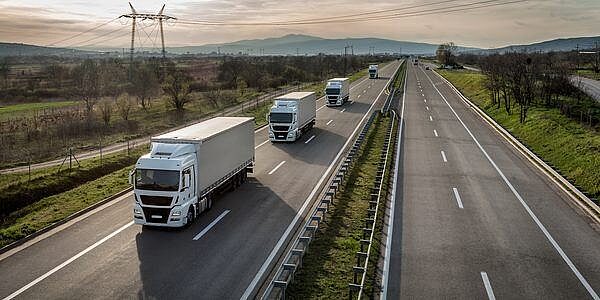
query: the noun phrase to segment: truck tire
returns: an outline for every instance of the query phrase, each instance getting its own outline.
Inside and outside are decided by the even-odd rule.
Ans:
[[[186,222],[185,227],[190,227],[193,222],[195,218],[195,215],[193,206],[190,206],[186,215]]]
[[[211,209],[212,207],[212,198],[213,198],[211,194],[210,193],[207,197],[207,204],[206,209],[207,211]]]

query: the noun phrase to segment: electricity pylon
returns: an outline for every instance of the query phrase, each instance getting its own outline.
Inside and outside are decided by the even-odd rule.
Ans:
[[[160,11],[156,14],[142,13],[138,13],[134,8],[130,2],[129,3],[132,13],[123,15],[120,17],[129,18],[133,19],[132,20],[131,47],[130,48],[130,61],[133,66],[133,57],[135,49],[135,45],[134,44],[135,40],[136,22],[138,19],[145,20],[151,20],[158,21],[160,30],[162,49],[162,54],[163,60],[166,56],[163,26],[163,21],[172,20],[176,20],[176,17],[169,16],[164,14],[165,5],[163,5]]]

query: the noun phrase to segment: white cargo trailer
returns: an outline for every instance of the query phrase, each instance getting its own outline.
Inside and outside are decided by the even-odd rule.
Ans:
[[[349,78],[334,78],[329,80],[328,81],[325,89],[326,99],[326,106],[340,106],[349,100],[350,94],[350,82]]]
[[[134,186],[134,220],[136,224],[156,226],[179,227],[190,224],[201,212],[210,208],[215,196],[223,191],[237,187],[247,179],[247,173],[252,171],[254,164],[254,118],[238,117],[219,117],[151,138],[151,151],[138,159],[134,170],[130,175],[130,180]]]
[[[314,126],[316,117],[316,96],[314,92],[293,92],[275,99],[267,118],[269,122],[269,138],[271,142],[280,141],[285,141],[294,142],[305,132],[309,130]]]

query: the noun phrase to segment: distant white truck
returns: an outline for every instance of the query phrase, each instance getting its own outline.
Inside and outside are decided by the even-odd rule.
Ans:
[[[152,138],[151,143],[151,152],[139,158],[130,176],[130,180],[134,188],[134,198],[133,215],[135,224],[169,227],[179,227],[191,224],[203,211],[211,208],[215,195],[240,185],[247,180],[247,173],[252,172],[254,164],[254,118],[238,117],[218,117]]]
[[[269,138],[271,142],[281,141],[294,142],[305,132],[309,130],[314,126],[316,117],[316,96],[314,92],[293,92],[275,99],[270,111],[267,116],[269,124]]]
[[[340,106],[349,100],[350,94],[350,82],[349,78],[335,78],[328,80],[325,90],[326,98],[326,106]]]
[[[378,69],[378,65],[376,64],[373,64],[369,65],[369,70],[368,68],[369,74],[369,78],[374,79],[375,79],[379,78]]]

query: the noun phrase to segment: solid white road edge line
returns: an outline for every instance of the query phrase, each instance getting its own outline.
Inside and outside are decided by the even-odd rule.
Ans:
[[[192,239],[195,241],[199,240],[203,235],[204,235],[213,227],[224,217],[230,212],[230,210],[226,210],[222,213],[205,228]]]
[[[464,209],[462,201],[457,188],[453,188],[453,192],[456,200],[459,207],[459,208]]]
[[[600,298],[594,290],[560,246],[551,235],[546,228],[532,211],[529,206],[507,178],[487,152],[482,146],[446,99],[434,84],[429,75],[425,73],[431,83],[438,93],[442,98],[474,141],[480,150],[500,176],[509,188],[513,194],[518,200],[551,244],[565,262],[576,276],[593,299],[600,300]]]
[[[481,275],[488,297],[489,300],[495,300],[495,295],[494,295],[492,287],[487,274],[486,272],[481,272]]]
[[[311,142],[315,137],[315,135],[312,135],[306,142],[305,140],[305,144],[307,144]]]
[[[385,85],[355,128],[330,164],[309,195],[305,200],[302,207],[297,212],[293,220],[288,226],[274,247],[265,261],[260,268],[240,299],[244,300],[248,299],[250,295],[256,287],[271,263],[289,235],[294,228],[296,224],[302,216],[310,203],[310,200],[315,196],[321,185],[333,168],[335,163],[340,157],[346,148],[352,140],[352,137],[356,134],[360,127],[371,111],[374,106],[378,101],[385,89]],[[399,69],[400,65],[397,66],[396,71]],[[386,84],[389,83],[389,79]]]
[[[6,300],[12,299],[24,292],[30,288],[63,268],[100,245],[121,232],[133,225],[135,222],[131,221],[95,243],[59,265],[42,275],[8,296],[3,299]]]
[[[269,172],[268,175],[271,175],[279,169],[282,165],[286,163],[286,161],[282,161]]]
[[[405,105],[406,87],[407,86],[408,76],[405,76],[405,80],[403,89],[402,106],[400,115],[397,142],[394,173],[390,205],[390,210],[388,218],[388,222],[387,234],[384,253],[384,262],[382,276],[382,289],[380,293],[380,299],[387,300],[387,290],[389,278],[391,247],[393,232],[394,220],[395,206],[397,187],[399,168],[401,147]]]

